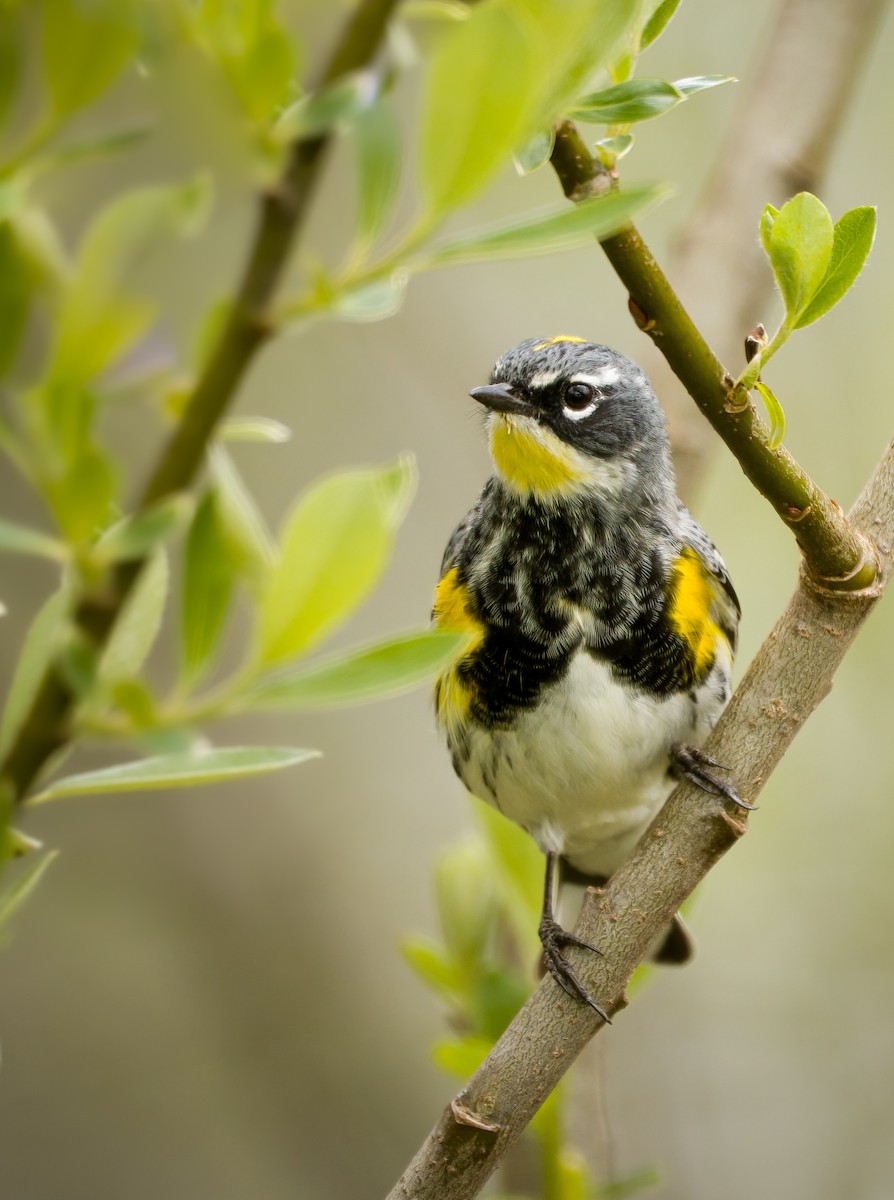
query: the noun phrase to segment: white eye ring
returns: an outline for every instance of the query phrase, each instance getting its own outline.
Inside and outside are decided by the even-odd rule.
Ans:
[[[568,406],[563,407],[563,414],[565,418],[574,421],[578,421],[584,419],[592,414],[598,406],[598,400],[596,398],[583,408],[575,409]]]

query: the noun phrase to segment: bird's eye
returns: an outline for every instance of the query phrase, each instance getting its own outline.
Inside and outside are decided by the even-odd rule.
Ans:
[[[583,410],[595,407],[596,391],[593,385],[580,381],[570,383],[564,391],[563,400],[565,408],[573,413],[579,413]]]

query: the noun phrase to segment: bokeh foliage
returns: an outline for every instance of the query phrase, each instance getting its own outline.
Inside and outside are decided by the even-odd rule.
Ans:
[[[228,300],[210,296],[187,358],[155,353],[160,331],[155,306],[131,283],[135,266],[173,240],[200,237],[212,209],[214,181],[199,171],[186,180],[113,190],[75,239],[58,227],[49,184],[96,156],[121,156],[151,132],[149,124],[114,130],[90,125],[90,105],[136,71],[151,111],[154,70],[174,49],[206,61],[233,101],[233,138],[247,145],[253,186],[274,187],[296,139],[344,135],[354,142],[358,193],[355,228],[343,230],[343,264],[324,268],[309,247],[300,246],[297,276],[305,281],[268,316],[275,330],[311,318],[374,319],[395,311],[411,274],[440,265],[551,250],[607,233],[661,197],[660,188],[638,188],[592,199],[577,208],[514,216],[497,229],[440,236],[443,222],[482,191],[515,149],[521,153],[585,93],[601,67],[613,79],[632,68],[645,16],[641,5],[571,0],[559,25],[542,4],[492,0],[477,7],[408,5],[396,15],[401,31],[369,69],[342,75],[318,91],[302,81],[301,41],[273,0],[46,1],[3,8],[0,49],[6,68],[0,106],[0,366],[4,377],[0,449],[45,505],[47,528],[0,522],[0,550],[49,558],[59,566],[59,586],[34,619],[11,683],[2,724],[2,749],[12,754],[48,670],[58,671],[74,699],[64,742],[112,739],[147,755],[104,770],[38,782],[40,800],[101,789],[183,785],[276,768],[308,755],[285,747],[211,747],[207,724],[237,711],[339,704],[400,690],[426,679],[459,645],[456,636],[420,629],[317,663],[303,659],[346,621],[381,576],[415,483],[411,458],[322,480],[298,497],[275,538],[242,480],[232,449],[240,439],[282,442],[283,430],[260,417],[220,424],[206,450],[207,470],[197,493],[168,495],[148,505],[133,504],[104,430],[110,405],[149,405],[160,436],[185,419],[216,340],[226,335]],[[105,600],[107,580],[135,564],[141,569],[108,638],[93,639],[79,614]],[[404,147],[390,97],[403,73],[423,73],[416,147]],[[145,667],[169,609],[179,610],[179,655],[163,682]],[[249,608],[252,631],[242,663],[223,670],[220,658],[235,601]],[[507,38],[517,49],[516,68],[496,85],[488,64]],[[427,62],[412,47],[413,26],[436,18]],[[30,842],[12,830],[3,838],[4,858],[22,853]],[[179,595],[169,604],[170,556],[179,556]],[[6,810],[22,799],[0,772]],[[414,197],[409,205],[396,205],[402,189]]]

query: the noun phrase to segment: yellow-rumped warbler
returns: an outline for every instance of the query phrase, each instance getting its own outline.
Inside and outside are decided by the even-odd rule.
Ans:
[[[642,369],[615,350],[574,337],[525,340],[497,361],[490,384],[470,392],[485,408],[495,472],[447,545],[432,615],[439,626],[469,632],[467,648],[436,682],[436,709],[457,773],[469,790],[524,827],[547,856],[541,935],[547,968],[562,986],[603,1014],[562,952],[568,944],[583,944],[554,919],[553,884],[556,863],[577,879],[605,880],[625,861],[681,775],[744,806],[731,785],[712,770],[720,766],[698,750],[728,700],[740,607],[724,564],[710,539],[676,495],[664,414]],[[690,953],[686,931],[675,923],[656,957],[681,962]]]

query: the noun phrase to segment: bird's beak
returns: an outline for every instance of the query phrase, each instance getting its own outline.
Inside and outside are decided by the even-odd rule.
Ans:
[[[531,409],[530,403],[508,384],[504,383],[497,383],[473,389],[470,393],[471,397],[493,411],[511,414],[520,414],[530,415]]]

